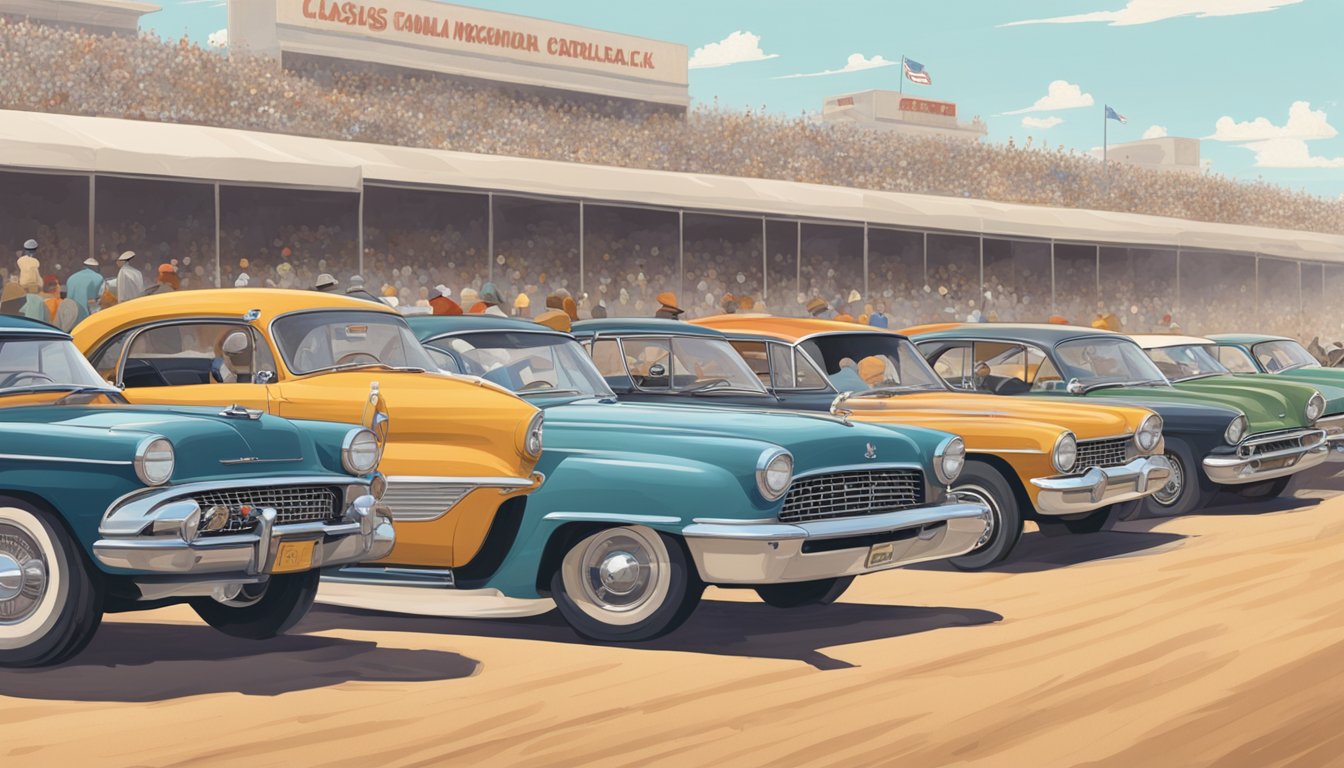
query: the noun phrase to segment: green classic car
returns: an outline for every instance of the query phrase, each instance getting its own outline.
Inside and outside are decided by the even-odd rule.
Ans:
[[[316,595],[320,567],[378,558],[390,550],[394,537],[390,519],[376,501],[383,479],[376,472],[382,440],[368,428],[322,422],[292,422],[237,406],[222,409],[133,406],[95,372],[64,332],[34,320],[0,316],[0,607],[0,666],[40,666],[58,663],[78,653],[91,640],[104,614],[188,602],[207,623],[232,636],[261,639],[287,631],[306,613]]]
[[[1260,334],[1239,333],[1235,334],[1216,334],[1208,337],[1208,342],[1216,345],[1213,351],[1220,363],[1234,374],[1268,374],[1317,387],[1327,399],[1326,415],[1317,424],[1326,431],[1332,445],[1332,461],[1344,460],[1344,368],[1325,367],[1296,340],[1285,337]]]
[[[1290,476],[1325,462],[1329,453],[1325,432],[1316,425],[1327,407],[1323,395],[1310,388],[1215,387],[1197,381],[1170,383],[1138,344],[1127,336],[1104,330],[1059,325],[991,324],[949,324],[910,331],[919,349],[953,387],[1011,395],[1101,397],[1153,408],[1164,418],[1165,452],[1173,471],[1166,487],[1143,502],[1143,511],[1156,515],[1184,514],[1206,506],[1218,489],[1232,490],[1248,498],[1269,498],[1282,492]]]

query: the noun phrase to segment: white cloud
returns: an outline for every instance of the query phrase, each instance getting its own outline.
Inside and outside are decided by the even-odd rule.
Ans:
[[[696,49],[688,61],[689,69],[714,68],[749,62],[761,61],[776,58],[778,54],[766,54],[760,46],[760,37],[748,31],[739,30],[730,34],[721,41],[707,44]]]
[[[228,44],[228,30],[225,28],[210,34],[207,39],[208,46],[212,48],[227,48]]]
[[[1064,80],[1055,80],[1048,85],[1047,94],[1037,100],[1032,106],[1003,113],[1007,115],[1021,114],[1031,112],[1050,111],[1094,106],[1094,99],[1090,93],[1084,93],[1079,85],[1070,83]]]
[[[825,76],[849,73],[890,66],[894,66],[900,63],[886,59],[880,55],[875,55],[871,58],[866,58],[862,53],[854,53],[849,56],[844,66],[839,69],[827,70],[811,73],[804,73],[781,76],[773,79],[784,79]]]
[[[1223,116],[1217,120],[1214,134],[1205,138],[1220,141],[1238,142],[1257,141],[1281,138],[1293,138],[1306,140],[1332,138],[1337,135],[1337,130],[1329,124],[1326,113],[1322,110],[1312,110],[1309,101],[1296,101],[1290,106],[1288,120],[1283,126],[1274,125],[1270,120],[1262,116],[1246,122],[1236,122],[1231,116]]]
[[[1344,156],[1330,157],[1312,156],[1306,140],[1299,138],[1273,138],[1241,145],[1253,151],[1256,156],[1254,166],[1268,168],[1344,168]]]
[[[1022,126],[1030,128],[1048,129],[1065,122],[1060,118],[1053,115],[1045,118],[1038,118],[1029,116],[1022,119]]]
[[[1146,24],[1182,17],[1210,18],[1267,12],[1302,2],[1302,0],[1129,0],[1122,9],[1109,11],[1098,11],[1080,14],[1012,22],[1000,26],[1014,26],[1038,24],[1105,23],[1111,26],[1125,26]]]
[[[1142,133],[1142,139],[1152,139],[1165,137],[1169,136],[1166,127],[1159,125],[1152,125]]]

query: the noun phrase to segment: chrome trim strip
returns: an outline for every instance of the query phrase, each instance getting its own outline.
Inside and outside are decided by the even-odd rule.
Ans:
[[[235,459],[222,459],[218,462],[223,465],[257,464],[302,462],[305,457],[300,456],[291,458],[279,458],[263,459],[256,457],[242,457]]]
[[[577,521],[641,523],[651,525],[656,524],[669,525],[683,523],[683,518],[673,516],[586,512],[562,512],[558,511],[547,513],[542,519],[546,521]]]
[[[773,524],[752,526],[732,525],[694,524],[686,527],[681,534],[687,538],[745,539],[755,541],[781,541],[801,539],[820,540],[881,533],[919,527],[959,519],[982,519],[987,509],[980,504],[966,503],[948,503],[948,504],[920,507],[883,514],[788,524]]]
[[[531,487],[535,481],[530,479],[503,477],[475,477],[387,475],[386,479],[390,485],[392,482],[411,483],[468,484],[480,487],[501,487],[518,488]]]
[[[916,462],[888,463],[880,462],[869,464],[835,465],[821,468],[800,474],[795,474],[794,482],[819,475],[851,471],[880,471],[904,469],[913,469],[925,472],[924,466]]]
[[[133,465],[133,460],[108,460],[64,457],[56,457],[14,454],[0,454],[0,459],[33,461],[62,462],[104,465]]]

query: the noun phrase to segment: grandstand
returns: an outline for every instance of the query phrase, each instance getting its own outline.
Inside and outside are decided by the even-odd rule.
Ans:
[[[527,294],[533,308],[558,287],[574,293],[585,313],[600,305],[612,315],[652,314],[656,292],[675,289],[695,316],[718,312],[728,294],[780,314],[799,314],[813,295],[855,313],[882,310],[897,323],[946,318],[1038,320],[1055,313],[1083,323],[1100,313],[1114,313],[1134,332],[1179,325],[1187,332],[1207,333],[1239,326],[1254,312],[1258,327],[1294,335],[1340,334],[1342,316],[1320,300],[1344,285],[1344,204],[1257,183],[1113,166],[1108,190],[1094,159],[1057,151],[903,136],[750,113],[694,108],[683,117],[629,108],[629,99],[600,104],[497,92],[483,85],[395,73],[294,71],[267,57],[226,57],[183,42],[97,36],[27,23],[0,24],[0,57],[15,85],[0,96],[0,192],[0,241],[16,245],[31,236],[43,243],[43,268],[65,277],[90,253],[105,263],[127,247],[142,254],[142,268],[176,261],[185,287],[245,284],[308,287],[319,272],[355,275],[405,306],[419,304],[438,283],[457,291],[493,280],[507,296]]]

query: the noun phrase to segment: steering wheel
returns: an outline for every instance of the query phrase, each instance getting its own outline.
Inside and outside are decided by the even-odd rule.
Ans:
[[[552,389],[555,385],[551,382],[538,379],[527,383],[520,388],[519,391],[527,391],[547,389]]]
[[[367,358],[368,361],[374,364],[378,364],[381,362],[377,357],[370,353],[361,351],[347,353],[336,361],[336,365],[343,365],[360,361],[361,358]]]
[[[41,380],[50,383],[55,383],[55,380],[48,376],[38,372],[20,371],[9,376],[2,382],[0,382],[0,388],[6,388],[15,385],[20,381],[29,380]]]

